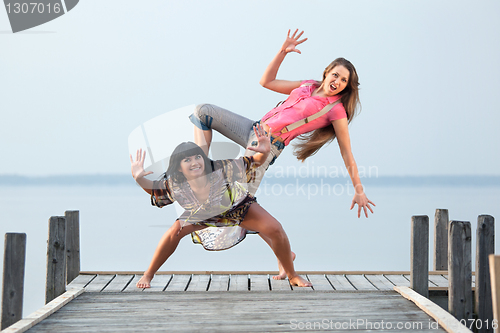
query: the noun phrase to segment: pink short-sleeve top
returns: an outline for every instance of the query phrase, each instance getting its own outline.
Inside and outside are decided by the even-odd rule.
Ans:
[[[314,80],[301,81],[301,86],[293,90],[285,102],[268,112],[261,120],[272,129],[272,134],[276,136],[280,136],[284,141],[285,146],[289,144],[291,140],[300,135],[330,125],[332,121],[348,117],[342,103],[339,103],[335,106],[326,114],[312,121],[284,134],[280,133],[284,127],[310,116],[322,110],[325,106],[338,100],[341,96],[337,95],[330,97],[311,96],[313,92],[318,86],[318,82]]]

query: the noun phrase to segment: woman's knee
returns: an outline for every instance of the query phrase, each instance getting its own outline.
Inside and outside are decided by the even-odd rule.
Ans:
[[[270,238],[281,237],[286,234],[282,226],[277,220],[273,219],[271,220],[265,224],[264,228],[259,232],[261,232],[266,236]]]
[[[213,107],[211,104],[198,104],[195,108],[194,113],[189,117],[191,122],[197,127],[203,130],[210,130],[212,125],[213,117],[212,115]]]

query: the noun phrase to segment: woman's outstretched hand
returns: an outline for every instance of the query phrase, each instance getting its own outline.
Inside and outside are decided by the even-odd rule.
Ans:
[[[247,149],[260,153],[267,155],[270,151],[270,136],[271,130],[269,127],[268,133],[266,133],[260,123],[256,125],[255,125],[253,129],[257,139],[257,146],[249,146]]]
[[[361,213],[361,209],[363,209],[366,217],[368,218],[368,209],[373,215],[373,211],[369,204],[376,206],[374,203],[367,198],[364,192],[360,193],[355,193],[352,202],[350,209],[352,210],[357,203],[358,207],[358,218],[360,218]]]
[[[299,39],[305,31],[301,31],[297,36],[298,29],[297,28],[291,37],[290,36],[290,30],[288,30],[287,38],[286,39],[281,49],[283,51],[286,53],[292,52],[296,52],[300,54],[301,54],[300,50],[296,49],[296,46],[306,41],[308,39],[306,38],[299,40]]]
[[[136,158],[135,162],[134,160],[131,154],[130,155],[132,177],[136,180],[139,178],[143,178],[145,176],[153,173],[152,171],[146,172],[145,172],[144,168],[144,164],[146,153],[146,151],[143,152],[142,149],[138,149],[136,154]]]

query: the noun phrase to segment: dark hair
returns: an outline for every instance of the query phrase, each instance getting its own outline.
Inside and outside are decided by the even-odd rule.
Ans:
[[[179,170],[181,161],[185,158],[191,156],[197,155],[201,155],[204,160],[204,173],[207,174],[211,169],[211,161],[204,152],[199,146],[192,142],[183,142],[176,147],[172,153],[169,162],[169,166],[167,170],[163,175],[164,179],[170,177],[174,182],[179,183],[187,181],[183,174]]]
[[[350,123],[356,114],[359,107],[359,79],[355,68],[352,63],[344,58],[337,58],[324,69],[322,84],[330,71],[337,66],[344,66],[349,72],[349,80],[344,91],[341,92],[341,102],[346,111],[348,123]],[[327,127],[321,128],[315,130],[297,137],[298,143],[294,145],[294,154],[297,158],[299,160],[303,162],[309,157],[317,153],[322,146],[333,141],[336,136],[333,126],[330,123]]]

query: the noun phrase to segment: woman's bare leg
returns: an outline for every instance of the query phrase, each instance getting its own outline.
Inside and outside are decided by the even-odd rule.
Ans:
[[[273,279],[278,280],[282,280],[286,278],[287,276],[285,271],[279,259],[278,260],[278,265],[279,271],[278,275],[272,276]],[[267,237],[259,233],[259,235],[272,249],[272,244],[271,240]],[[296,254],[292,251],[291,250],[292,260],[293,261],[294,261],[296,257]]]
[[[259,205],[255,203],[250,206],[250,208],[244,220],[240,225],[243,228],[261,233],[270,240],[271,244],[270,245],[281,264],[292,285],[303,287],[308,287],[313,285],[310,282],[299,276],[295,271],[293,263],[289,241],[285,232],[280,223]]]
[[[212,129],[207,130],[203,130],[195,126],[194,127],[194,138],[195,142],[198,146],[202,148],[202,149],[208,157],[209,149],[211,144],[212,138]]]
[[[192,232],[206,228],[202,226],[193,225],[189,224],[181,229],[179,220],[176,220],[174,224],[164,233],[155,251],[152,259],[148,268],[136,285],[139,288],[150,288],[150,283],[158,269],[162,266],[165,261],[170,257],[177,247],[181,239]]]

